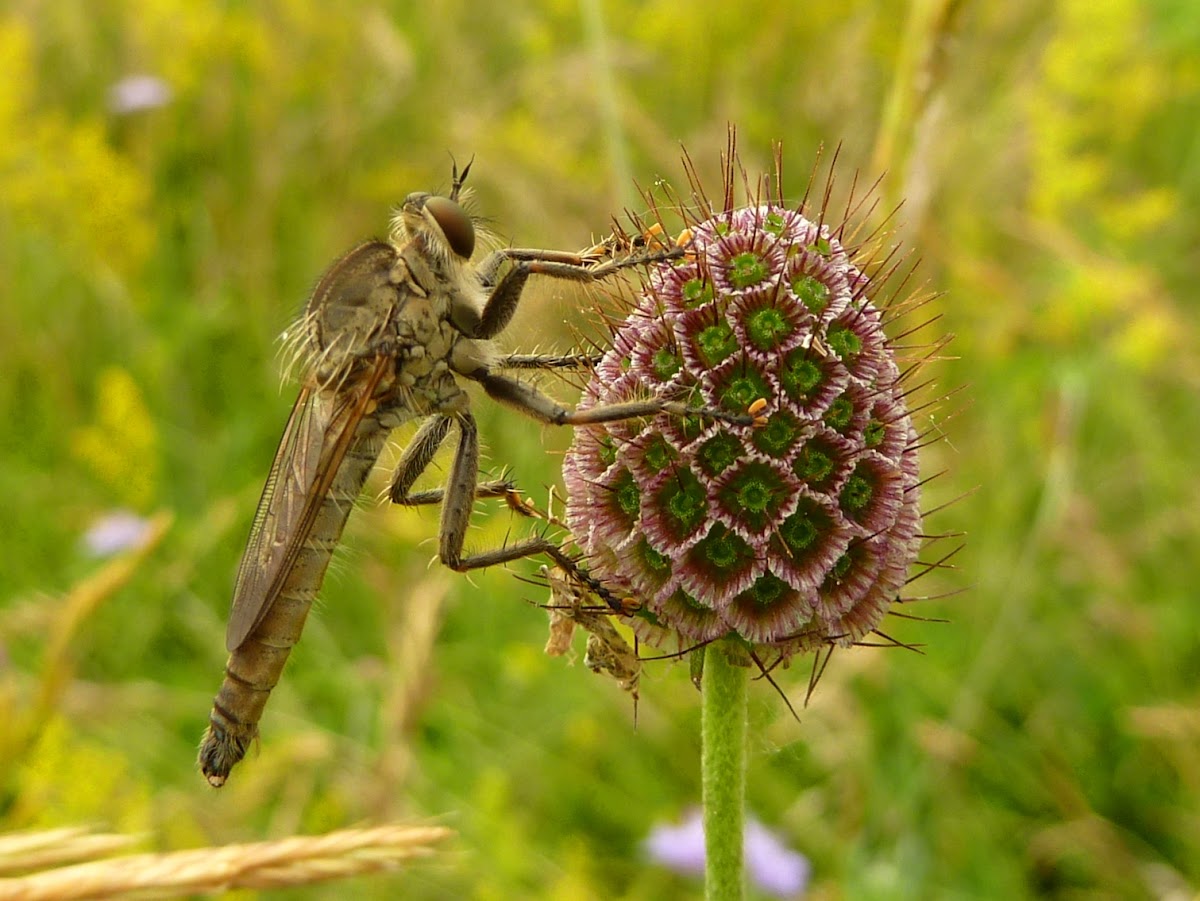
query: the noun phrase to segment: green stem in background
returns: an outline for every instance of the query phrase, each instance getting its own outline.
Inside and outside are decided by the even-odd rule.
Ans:
[[[705,901],[739,901],[744,898],[743,846],[746,769],[748,667],[733,665],[724,646],[713,644],[706,649],[702,682],[702,766],[704,821],[706,852]]]

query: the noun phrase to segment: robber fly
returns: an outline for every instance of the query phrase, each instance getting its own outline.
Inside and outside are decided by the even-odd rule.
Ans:
[[[319,281],[299,321],[284,335],[300,361],[302,384],[266,481],[237,576],[226,639],[230,655],[199,754],[199,766],[212,787],[222,786],[256,736],[262,711],[301,632],[351,509],[393,428],[414,417],[427,417],[400,458],[390,485],[390,499],[397,504],[441,503],[439,559],[452,570],[465,571],[544,553],[567,572],[577,573],[573,560],[549,539],[538,535],[481,553],[464,554],[464,540],[475,498],[503,496],[512,487],[503,481],[478,484],[479,440],[462,379],[478,382],[487,394],[545,424],[586,425],[667,412],[694,413],[744,423],[748,418],[659,399],[600,405],[583,411],[568,409],[504,370],[578,366],[585,356],[501,355],[491,342],[510,322],[530,275],[588,284],[628,267],[682,255],[682,248],[637,254],[600,245],[580,254],[513,248],[498,250],[473,266],[476,225],[458,202],[469,167],[454,170],[449,196],[410,193],[394,218],[390,239],[364,242],[334,263]],[[413,494],[410,490],[453,427],[458,430],[458,445],[445,488]]]

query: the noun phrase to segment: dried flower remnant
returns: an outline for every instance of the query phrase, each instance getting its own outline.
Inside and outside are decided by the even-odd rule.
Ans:
[[[916,434],[904,399],[910,384],[883,329],[885,313],[898,307],[894,289],[884,288],[900,265],[872,260],[880,242],[853,243],[845,225],[831,226],[825,221],[827,198],[816,212],[784,205],[776,177],[770,198],[735,207],[736,179],[746,180],[731,146],[726,162],[723,206],[714,210],[688,161],[688,173],[702,212],[686,216],[682,257],[653,268],[585,389],[584,406],[652,396],[755,414],[756,426],[706,422],[694,417],[663,416],[579,430],[563,466],[568,488],[567,521],[595,576],[644,604],[633,622],[641,637],[656,643],[675,635],[688,645],[735,635],[773,659],[824,646],[853,644],[875,629],[903,586],[922,540]],[[644,234],[660,242],[664,230],[657,223]]]
[[[609,676],[637,702],[642,662],[636,651],[621,635],[611,621],[611,610],[589,597],[587,591],[560,567],[543,566],[540,570],[550,589],[550,601],[547,607],[550,618],[549,636],[544,651],[548,656],[563,656],[569,653],[577,625],[588,633],[584,664],[592,672]]]

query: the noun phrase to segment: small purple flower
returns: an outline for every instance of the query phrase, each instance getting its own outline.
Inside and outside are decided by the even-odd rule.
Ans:
[[[124,77],[113,84],[108,91],[108,104],[111,111],[118,115],[126,115],[162,107],[171,102],[174,95],[169,84],[156,76],[145,74],[137,74]]]
[[[811,866],[806,857],[786,847],[777,836],[756,820],[750,819],[746,823],[744,852],[746,867],[753,882],[764,891],[782,898],[796,897],[805,891],[811,875]]]
[[[704,873],[705,847],[702,814],[697,808],[688,812],[680,824],[662,824],[655,826],[643,844],[644,849],[651,860],[679,873],[690,875],[700,875]]]
[[[811,866],[804,856],[787,848],[775,835],[758,821],[751,818],[746,823],[744,846],[746,868],[751,880],[760,890],[779,898],[796,898],[805,891],[811,875]],[[679,873],[687,875],[702,875],[705,867],[705,847],[702,817],[700,810],[690,810],[680,824],[657,825],[642,845],[651,860]]]
[[[144,540],[150,527],[149,521],[127,510],[116,510],[105,514],[93,522],[83,536],[83,542],[89,554],[96,557],[107,557],[140,546]]]

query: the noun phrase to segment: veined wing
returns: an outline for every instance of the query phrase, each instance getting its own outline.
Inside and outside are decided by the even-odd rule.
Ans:
[[[377,357],[367,374],[341,392],[335,401],[309,387],[303,388],[292,410],[258,504],[248,542],[239,567],[226,639],[227,650],[232,651],[240,646],[271,609],[294,565],[299,551],[307,541],[320,506],[327,495],[364,416],[373,409],[373,396],[390,363],[389,357]]]

